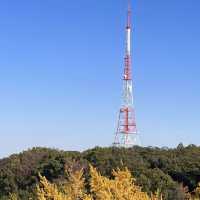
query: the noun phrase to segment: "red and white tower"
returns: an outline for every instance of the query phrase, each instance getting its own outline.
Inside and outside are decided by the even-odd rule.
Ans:
[[[119,112],[119,114],[116,133],[115,134],[115,139],[113,145],[119,147],[127,147],[125,148],[131,147],[135,145],[138,145],[137,136],[137,131],[135,117],[133,101],[133,83],[132,79],[131,54],[131,9],[130,2],[129,0],[128,12],[127,16],[126,37],[126,45],[125,60],[124,64],[123,85],[123,102]]]

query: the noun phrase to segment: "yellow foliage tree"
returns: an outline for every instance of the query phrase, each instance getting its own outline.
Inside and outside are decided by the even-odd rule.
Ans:
[[[141,188],[135,185],[135,181],[132,177],[130,172],[126,169],[123,171],[119,170],[113,171],[113,173],[114,179],[109,179],[100,175],[93,167],[90,167],[91,177],[91,183],[90,181],[91,187],[91,191],[94,196],[96,200],[128,200],[150,200],[150,199],[147,194],[141,191]]]
[[[85,189],[83,175],[83,171],[81,170],[69,174],[69,181],[63,184],[60,190],[57,185],[50,183],[46,178],[39,175],[40,177],[40,184],[36,186],[37,192],[37,199],[40,200],[76,200],[80,199],[87,200],[91,200],[90,196],[86,195],[84,192]]]
[[[37,185],[37,199],[40,200],[73,200],[69,198],[58,190],[57,186],[54,184],[49,183],[47,179],[46,178],[41,176],[42,175],[38,175],[40,176],[40,185]]]
[[[69,178],[68,182],[64,183],[62,187],[62,189],[65,195],[69,197],[73,200],[79,199],[90,200],[90,196],[86,195],[85,190],[85,179],[83,177],[83,171],[82,169],[74,172],[69,171]]]
[[[60,188],[56,185],[48,182],[46,178],[40,175],[40,183],[37,187],[37,199],[40,200],[99,200],[159,200],[156,196],[151,198],[144,192],[142,192],[140,187],[135,184],[135,180],[132,178],[131,174],[127,169],[123,170],[117,170],[113,172],[114,179],[110,179],[101,175],[96,169],[90,166],[90,176],[91,174],[90,183],[90,190],[89,194],[86,193],[85,186],[85,181],[83,177],[83,170],[78,171],[69,173],[69,180]]]
[[[9,196],[9,200],[18,200],[17,195],[13,193],[12,192]]]

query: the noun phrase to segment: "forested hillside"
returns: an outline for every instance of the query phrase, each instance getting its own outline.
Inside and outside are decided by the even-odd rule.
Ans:
[[[149,194],[159,191],[164,195],[164,199],[171,200],[180,199],[184,199],[188,191],[193,192],[200,180],[200,148],[194,145],[190,145],[186,147],[180,144],[177,148],[173,149],[148,147],[136,147],[128,149],[116,148],[103,148],[97,147],[93,149],[82,152],[69,152],[52,149],[42,148],[35,148],[0,160],[0,199],[8,199],[9,194],[18,194],[21,200],[26,200],[30,198],[34,199],[35,195],[36,185],[39,181],[39,174],[46,177],[50,182],[59,184],[69,177],[65,170],[70,168],[73,170],[79,169],[83,169],[86,182],[89,180],[89,163],[99,171],[104,176],[112,179],[112,170],[117,168],[124,169],[126,166],[130,171],[136,180],[137,185],[141,186],[143,190]]]

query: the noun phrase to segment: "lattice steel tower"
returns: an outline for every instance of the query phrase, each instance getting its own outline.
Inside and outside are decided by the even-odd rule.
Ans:
[[[129,3],[127,16],[126,35],[126,43],[125,60],[124,64],[123,85],[123,102],[119,112],[118,120],[117,125],[117,129],[115,135],[115,139],[113,145],[119,147],[131,147],[135,145],[138,145],[138,136],[135,118],[134,108],[133,101],[133,83],[132,79],[131,54],[131,11],[130,0]]]

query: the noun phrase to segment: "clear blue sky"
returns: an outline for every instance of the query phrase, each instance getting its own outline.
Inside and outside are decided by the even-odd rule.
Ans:
[[[82,150],[96,146],[107,146],[112,143],[117,113],[121,102],[122,76],[123,67],[126,9],[126,0],[20,0],[2,0],[0,4],[0,132],[0,157],[2,157],[35,146],[42,146],[53,147],[68,150]],[[133,22],[135,27],[133,46],[134,56],[134,63],[135,101],[137,121],[143,146],[168,146],[173,147],[182,141],[185,145],[192,143],[200,145],[200,134],[199,130],[200,120],[200,26],[200,0],[174,0],[162,1],[158,0],[134,0],[133,4],[134,12]]]

